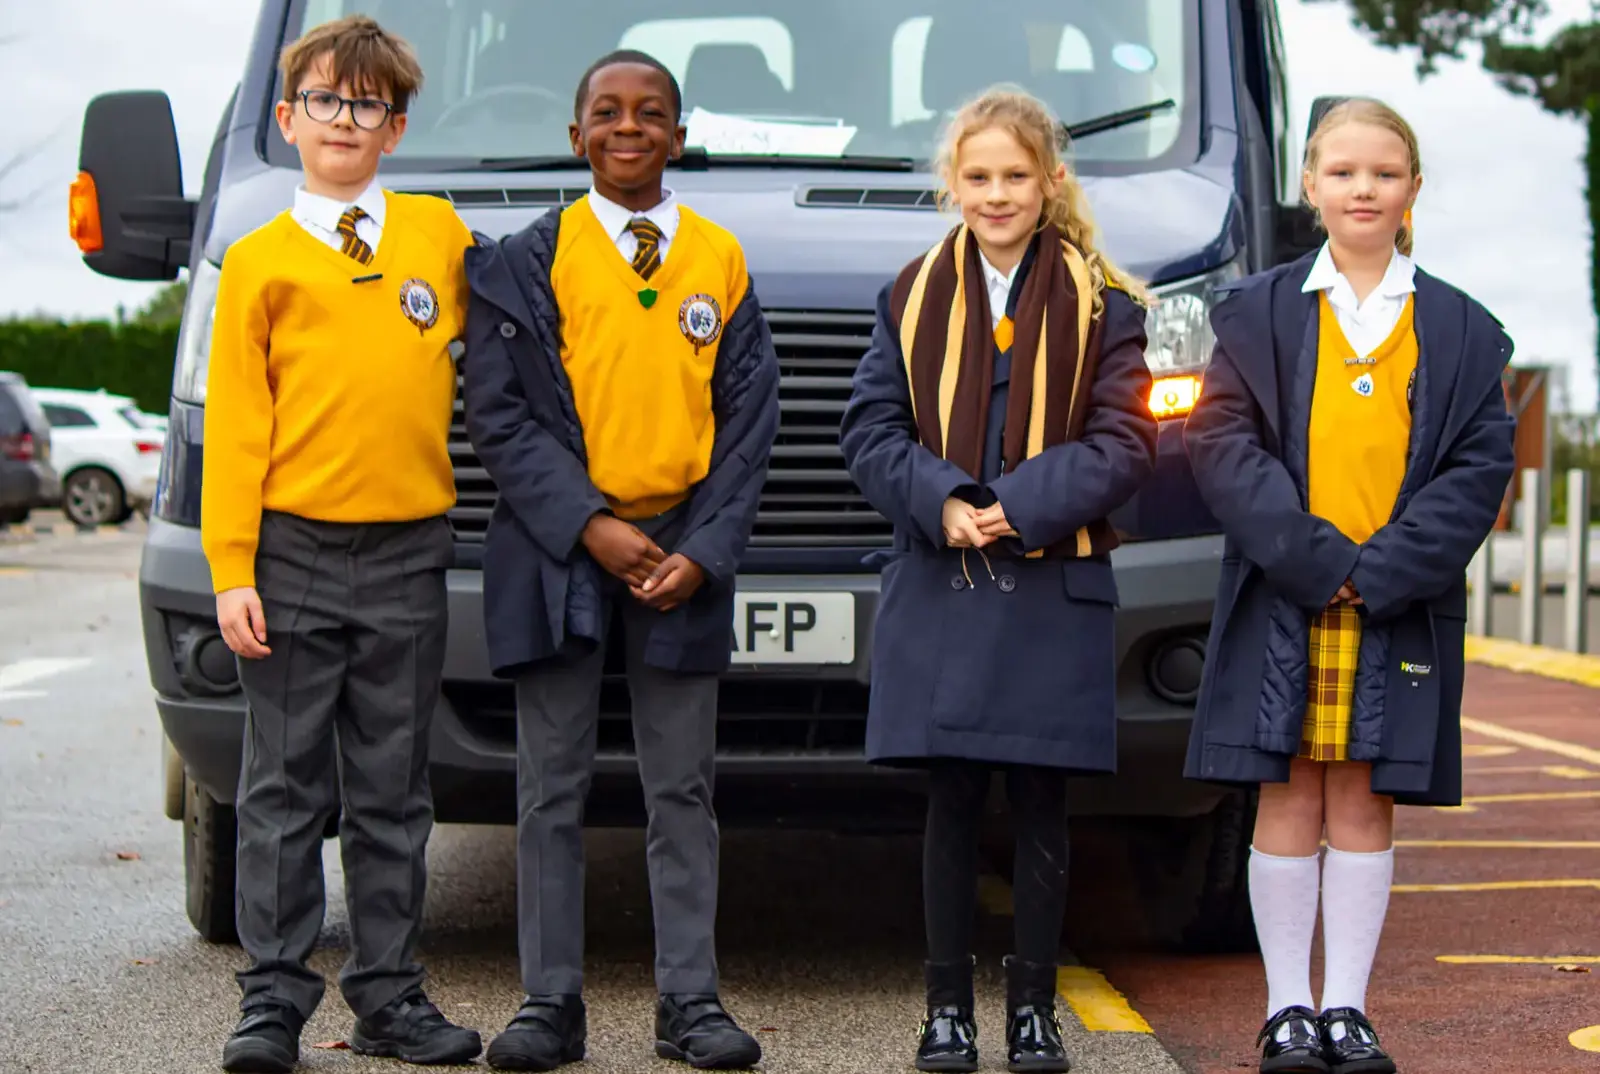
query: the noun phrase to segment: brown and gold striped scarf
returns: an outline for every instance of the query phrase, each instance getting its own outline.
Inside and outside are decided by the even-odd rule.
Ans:
[[[977,240],[964,223],[898,276],[890,298],[906,367],[919,439],[930,450],[974,476],[981,472],[996,348]],[[1103,318],[1094,316],[1091,278],[1082,253],[1048,223],[1036,236],[1033,262],[1015,306],[1008,398],[1003,443],[1004,471],[1009,473],[1025,460],[1082,435],[1095,375]],[[1030,557],[1084,556],[1106,551],[1117,542],[1108,525],[1096,524],[1054,548],[1030,551]]]

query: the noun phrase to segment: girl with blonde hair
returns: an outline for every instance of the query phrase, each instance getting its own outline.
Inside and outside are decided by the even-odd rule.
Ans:
[[[1067,880],[1066,780],[1069,774],[1114,772],[1116,758],[1113,611],[1118,593],[1107,553],[1118,543],[1107,517],[1134,494],[1155,464],[1156,423],[1148,407],[1144,290],[1099,250],[1081,188],[1062,160],[1059,123],[1038,100],[1001,86],[968,103],[953,119],[939,163],[944,199],[962,219],[939,243],[904,267],[880,296],[872,345],[858,367],[840,435],[846,464],[867,499],[895,525],[894,547],[886,554],[874,646],[866,748],[871,762],[925,768],[929,790],[924,856],[927,1012],[914,1065],[920,1070],[977,1070],[973,952],[980,824],[993,772],[1003,770],[1016,830],[1014,891],[1015,952],[1006,958],[1008,1059],[1012,1070],[1063,1071],[1069,1068],[1053,1003]]]
[[[1277,1074],[1388,1074],[1396,1069],[1366,1015],[1366,994],[1393,878],[1394,805],[1459,805],[1461,798],[1460,707],[1464,664],[1465,568],[1493,526],[1513,471],[1513,430],[1501,382],[1513,342],[1479,303],[1413,264],[1411,211],[1423,183],[1417,139],[1406,121],[1381,102],[1353,98],[1328,110],[1308,142],[1303,180],[1306,197],[1329,237],[1319,251],[1241,282],[1211,314],[1217,342],[1199,403],[1186,422],[1185,443],[1202,496],[1225,531],[1226,546],[1186,772],[1193,779],[1259,788],[1259,810],[1248,869],[1249,891],[1268,980],[1260,1070]],[[1320,1006],[1312,1002],[1309,964],[1321,892],[1325,970]]]

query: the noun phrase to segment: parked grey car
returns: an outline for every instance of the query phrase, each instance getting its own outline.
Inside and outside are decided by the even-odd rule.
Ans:
[[[59,477],[51,462],[51,428],[44,412],[35,399],[26,378],[16,372],[0,371],[0,526],[26,522],[32,510],[59,502],[61,490]]]

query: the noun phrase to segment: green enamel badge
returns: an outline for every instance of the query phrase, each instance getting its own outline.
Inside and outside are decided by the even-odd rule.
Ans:
[[[646,288],[639,291],[638,296],[640,302],[643,307],[647,309],[651,308],[655,303],[659,293],[653,289]]]

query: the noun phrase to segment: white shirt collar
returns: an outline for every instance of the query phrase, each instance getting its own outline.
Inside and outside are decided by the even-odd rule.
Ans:
[[[998,304],[991,309],[991,315],[997,321],[1004,316],[1009,295],[1020,268],[1020,262],[1007,273],[1001,273],[980,250],[980,260],[983,270],[987,292],[991,297],[992,305],[998,297]]]
[[[383,190],[376,177],[369,185],[351,204],[320,195],[309,193],[302,184],[295,192],[294,209],[296,215],[330,232],[336,232],[339,220],[349,206],[353,204],[364,211],[381,230],[384,224],[386,202]]]
[[[634,218],[641,216],[648,219],[660,229],[665,242],[670,243],[674,236],[679,220],[678,206],[674,192],[663,187],[663,199],[659,204],[647,211],[636,213],[604,197],[591,187],[587,199],[595,216],[608,236],[615,242],[627,232],[629,225]]]
[[[1302,288],[1303,293],[1328,291],[1330,304],[1354,311],[1360,307],[1351,284],[1334,263],[1329,244],[1324,242]],[[1415,291],[1415,263],[1396,249],[1392,256],[1384,276],[1369,298],[1397,299]]]

